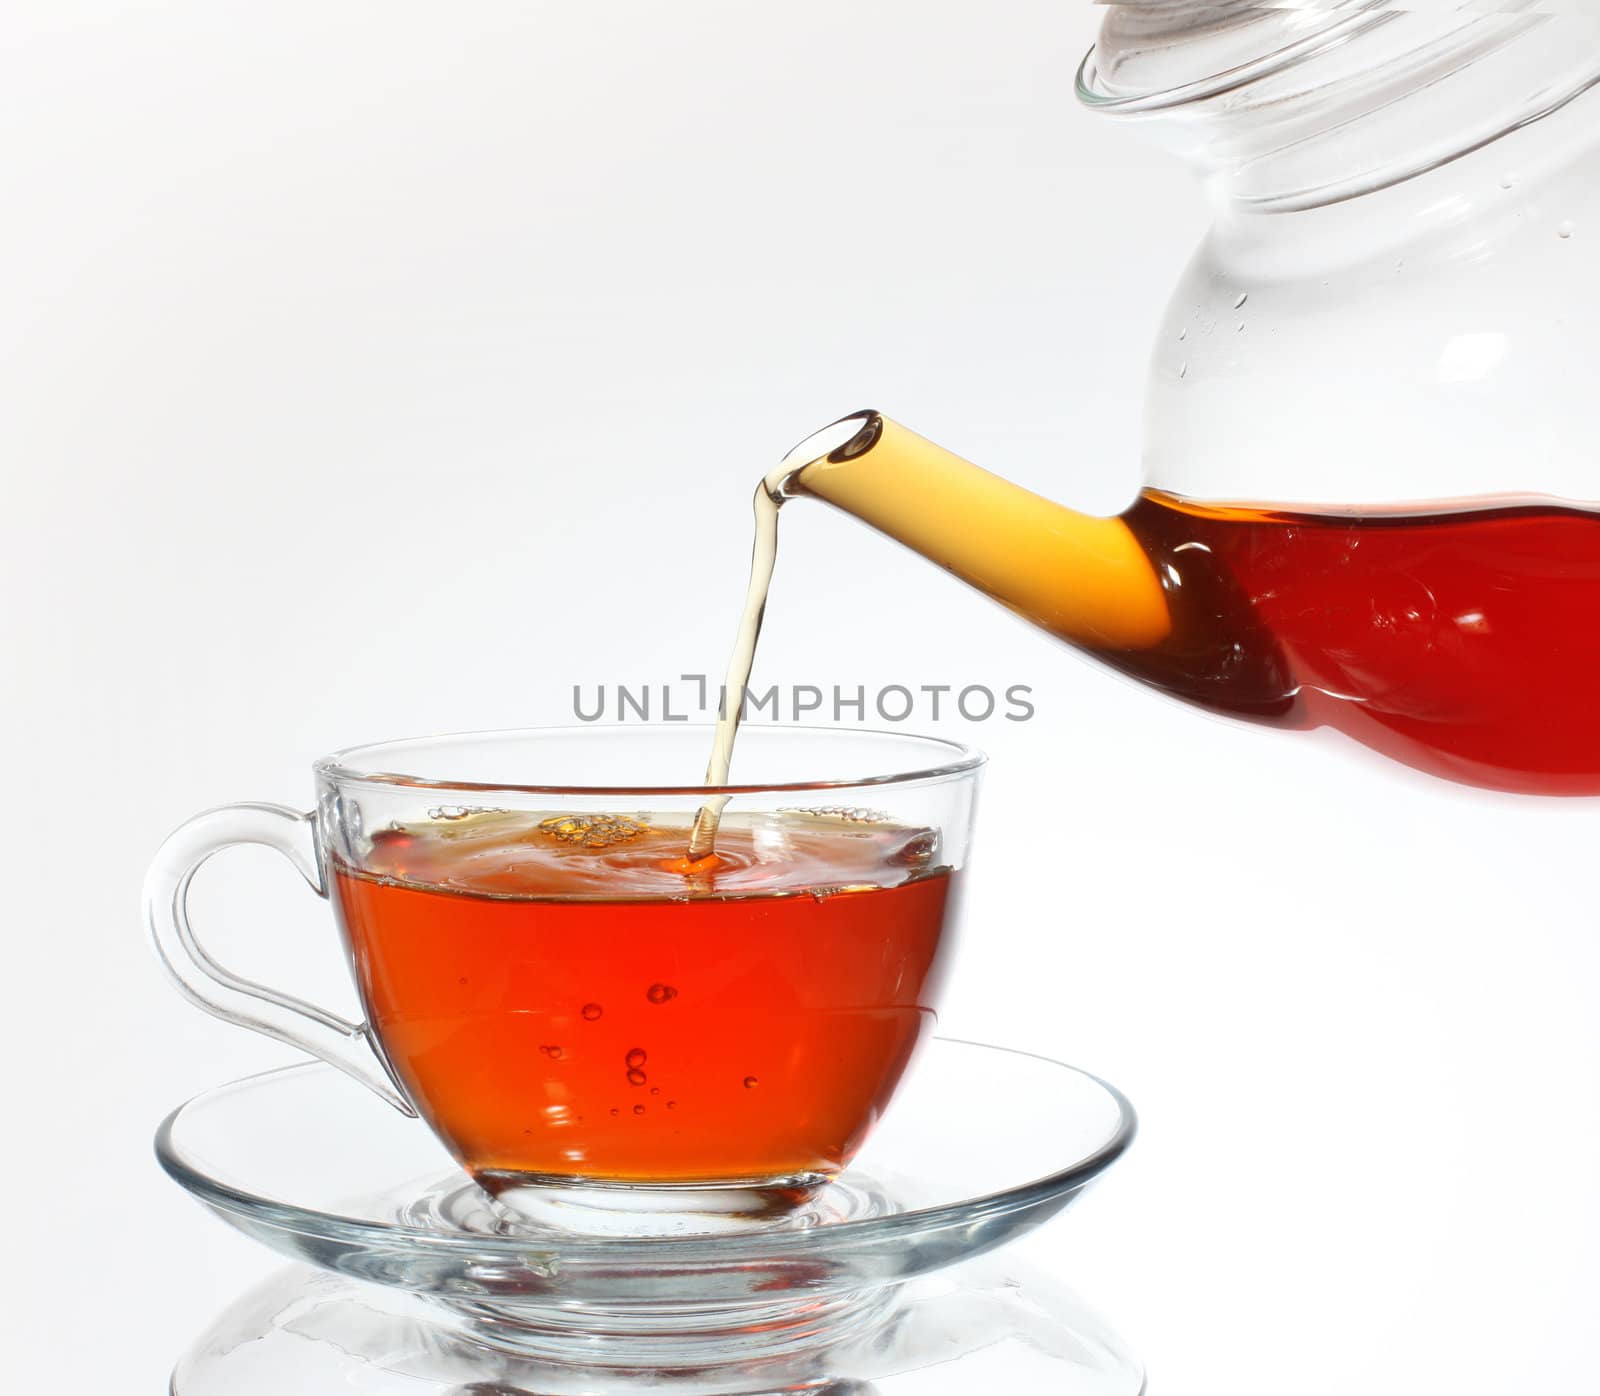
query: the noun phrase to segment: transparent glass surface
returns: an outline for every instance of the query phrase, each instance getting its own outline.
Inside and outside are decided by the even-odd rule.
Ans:
[[[1535,495],[1585,502],[1600,500],[1589,328],[1600,305],[1600,10],[1588,3],[1413,1],[1403,4],[1256,5],[1249,1],[1128,0],[1107,6],[1100,39],[1081,70],[1078,95],[1092,108],[1173,150],[1207,182],[1213,225],[1177,284],[1155,344],[1144,419],[1147,483],[1193,500],[1327,508]]]
[[[268,1073],[208,1092],[175,1111],[160,1128],[156,1150],[165,1171],[224,1221],[288,1257],[381,1285],[431,1295],[488,1332],[527,1350],[610,1334],[633,1351],[731,1332],[738,1344],[783,1348],[823,1323],[834,1327],[873,1304],[878,1288],[988,1252],[1058,1213],[1127,1149],[1136,1130],[1132,1107],[1114,1088],[1079,1070],[1034,1055],[935,1038],[904,1086],[894,1109],[849,1169],[798,1210],[761,1229],[640,1239],[591,1236],[557,1225],[538,1227],[505,1210],[463,1176],[425,1126],[384,1106],[336,1071],[317,1063]]]
[[[543,797],[551,793],[616,801],[620,798],[679,801],[675,807],[692,814],[708,793],[731,792],[759,808],[765,797],[834,789],[894,787],[915,803],[910,791],[968,773],[983,763],[980,753],[955,741],[900,732],[751,723],[740,729],[731,783],[709,789],[701,782],[714,730],[707,724],[594,725],[445,735],[376,743],[350,748],[318,761],[314,767],[325,791],[420,792],[423,799],[440,790]],[[541,797],[531,807],[545,808]]]
[[[492,1345],[428,1304],[341,1277],[298,1268],[281,1273],[237,1301],[208,1327],[176,1367],[174,1396],[321,1396],[357,1392],[370,1396],[621,1396],[667,1389],[693,1396],[760,1396],[802,1392],[818,1396],[969,1396],[975,1391],[1083,1396],[1139,1396],[1144,1387],[1140,1366],[1117,1337],[1068,1291],[1025,1269],[983,1261],[903,1286],[871,1322],[844,1332],[821,1331],[789,1353],[736,1355],[694,1365],[626,1365],[609,1353],[535,1354]]]

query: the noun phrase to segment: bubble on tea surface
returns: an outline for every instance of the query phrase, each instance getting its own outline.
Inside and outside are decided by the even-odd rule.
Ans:
[[[442,805],[431,808],[427,812],[429,818],[436,821],[456,821],[466,818],[474,812],[471,808],[459,805]]]
[[[643,1068],[647,1060],[647,1053],[641,1048],[635,1047],[627,1052],[625,1060],[627,1066],[631,1069]]]
[[[592,1002],[584,1005],[581,1010],[581,1017],[588,1021],[596,1021],[603,1015],[603,1009],[600,1004]]]
[[[593,849],[606,849],[632,840],[649,831],[650,825],[646,817],[615,814],[569,814],[549,817],[538,824],[539,831],[562,842]]]
[[[884,824],[892,822],[891,817],[884,811],[870,808],[833,805],[829,806],[799,807],[782,807],[780,813],[807,817],[813,819],[860,825]]]
[[[818,885],[807,889],[812,898],[820,904],[832,897],[849,893],[871,892],[881,890],[876,883],[859,882],[861,883],[842,883]]]
[[[636,1068],[628,1070],[627,1079],[631,1086],[638,1087],[645,1085],[648,1079],[645,1072]]]
[[[746,1089],[753,1089],[757,1087],[759,1082],[757,1077],[751,1075],[744,1078],[743,1084]]]
[[[647,992],[647,998],[650,1003],[657,1005],[665,1004],[677,996],[678,991],[675,987],[662,983],[655,983],[650,986]]]

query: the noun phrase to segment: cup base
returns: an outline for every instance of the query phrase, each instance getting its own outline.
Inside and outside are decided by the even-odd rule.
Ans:
[[[877,1200],[869,1189],[839,1186],[823,1173],[806,1173],[772,1179],[644,1184],[490,1170],[476,1174],[476,1181],[512,1226],[598,1237],[641,1238],[725,1234],[811,1226],[877,1214]]]

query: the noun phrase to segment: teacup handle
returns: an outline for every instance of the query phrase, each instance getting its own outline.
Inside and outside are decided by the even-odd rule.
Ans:
[[[349,1022],[332,1012],[232,973],[210,956],[196,937],[188,914],[188,893],[195,874],[212,855],[232,845],[261,844],[284,854],[319,896],[327,896],[318,849],[315,815],[266,803],[240,803],[209,810],[184,823],[161,845],[143,887],[145,916],[159,954],[181,992],[194,1004],[223,1020],[268,1035],[318,1057],[363,1084],[406,1115],[416,1114],[396,1086],[376,1048],[368,1024]]]

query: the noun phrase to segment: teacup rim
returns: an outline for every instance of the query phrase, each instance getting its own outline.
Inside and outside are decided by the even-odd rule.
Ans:
[[[942,748],[951,754],[944,761],[900,771],[845,778],[808,781],[707,784],[592,784],[493,782],[434,778],[378,769],[361,769],[354,759],[394,749],[434,743],[502,741],[528,737],[553,738],[601,734],[704,733],[708,749],[714,723],[642,722],[574,724],[460,731],[392,739],[343,747],[313,762],[315,776],[339,786],[359,785],[479,793],[496,792],[535,795],[618,797],[695,797],[810,792],[929,783],[975,773],[989,760],[981,749],[948,737],[878,728],[786,723],[741,728],[741,741],[759,740],[758,732],[776,732],[844,738],[876,737]]]

